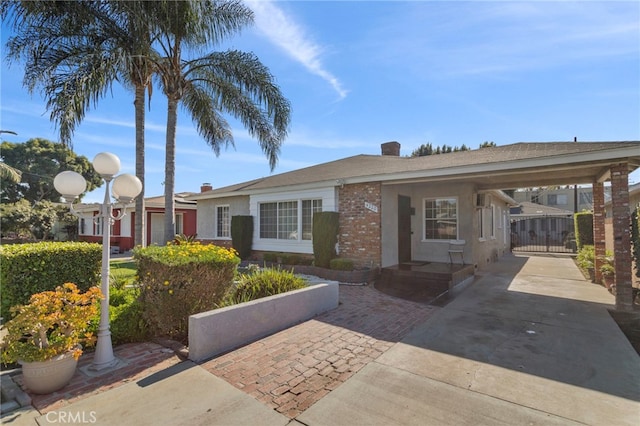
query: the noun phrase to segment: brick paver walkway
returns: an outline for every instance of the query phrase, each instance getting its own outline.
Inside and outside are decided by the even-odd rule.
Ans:
[[[30,394],[33,406],[42,414],[59,409],[67,405],[89,396],[109,390],[130,382],[146,377],[154,373],[165,369],[182,361],[172,350],[155,343],[147,342],[120,345],[114,348],[114,355],[127,362],[127,365],[110,373],[95,377],[89,377],[79,370],[93,361],[93,353],[87,352],[80,358],[77,371],[69,384],[60,390],[46,395]],[[22,374],[14,376],[15,383],[22,386]]]
[[[439,308],[395,298],[384,294],[368,286],[356,286],[340,285],[340,306],[334,310],[204,363],[202,367],[231,384],[289,417],[294,418],[379,356],[400,340],[417,324],[425,320]]]

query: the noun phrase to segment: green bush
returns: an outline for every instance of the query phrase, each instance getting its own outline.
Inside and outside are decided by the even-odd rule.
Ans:
[[[593,224],[593,212],[582,212],[580,213],[574,213],[574,220],[576,240],[578,250],[586,245],[594,245]]]
[[[275,268],[265,268],[253,273],[239,275],[237,284],[230,291],[220,306],[228,306],[282,293],[294,290],[301,289],[306,287],[306,281],[303,279],[294,275],[292,271],[286,271]]]
[[[40,243],[14,244],[0,246],[0,290],[2,295],[1,308],[1,315],[7,319],[10,307],[19,304],[26,304],[32,294],[48,291],[53,291],[56,287],[68,282],[73,282],[83,292],[100,282],[100,276],[102,253],[102,245],[93,243],[73,242],[38,242]]]
[[[315,212],[313,215],[313,241],[312,239],[314,257],[316,266],[325,268],[329,268],[331,259],[336,258],[336,251],[335,247],[338,239],[339,225],[339,213],[335,212]]]
[[[330,261],[330,269],[334,270],[351,271],[354,269],[354,264],[353,260],[344,258],[335,258]]]
[[[280,254],[276,252],[265,252],[263,255],[263,260],[266,262],[278,263],[278,258]]]
[[[593,245],[584,245],[578,251],[576,259],[579,267],[584,270],[587,270],[594,267],[595,257],[595,249]]]
[[[236,268],[240,261],[234,250],[212,245],[204,245],[197,242],[177,245],[169,244],[163,247],[155,246],[134,249],[134,256],[138,265],[138,274],[140,281],[140,300],[142,304],[143,317],[154,335],[167,337],[186,342],[188,333],[188,316],[213,309],[218,305],[233,283]]]
[[[139,342],[147,340],[149,336],[149,328],[144,318],[142,304],[139,298],[139,289],[134,287],[120,289],[114,288],[110,288],[110,328],[112,335],[112,340],[114,345],[118,345],[124,343]]]
[[[254,228],[253,216],[242,216],[239,215],[231,217],[231,230],[232,246],[238,253],[241,259],[246,259],[251,255],[253,235],[253,226]]]

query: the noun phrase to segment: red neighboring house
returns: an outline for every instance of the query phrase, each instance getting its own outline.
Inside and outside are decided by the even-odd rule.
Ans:
[[[135,224],[135,202],[125,205],[125,216],[120,220],[113,223],[111,230],[111,241],[112,253],[120,253],[128,251],[134,247]],[[164,196],[145,198],[146,230],[146,245],[155,244],[162,244],[164,240]],[[101,204],[93,203],[91,204],[81,204],[74,208],[80,215],[78,231],[80,241],[97,242],[102,242],[102,223],[99,217]],[[194,193],[187,192],[175,194],[176,234],[196,235],[197,213],[196,201],[188,201],[183,198]],[[121,208],[114,209],[114,214],[120,214],[122,206],[117,206]]]

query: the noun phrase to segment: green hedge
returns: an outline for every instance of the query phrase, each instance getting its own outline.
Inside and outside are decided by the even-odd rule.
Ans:
[[[231,228],[232,246],[238,253],[241,259],[246,259],[251,255],[254,225],[253,216],[242,216],[239,215],[231,217]]]
[[[186,342],[188,335],[188,317],[193,314],[207,311],[216,308],[228,290],[232,286],[236,268],[240,261],[234,250],[212,245],[204,245],[197,242],[177,245],[155,246],[134,249],[134,258],[137,263],[140,282],[140,298],[142,305],[143,316],[150,329],[151,333],[157,336],[163,336]]]
[[[586,245],[594,245],[593,224],[593,212],[582,212],[574,214],[574,219],[575,231],[577,247],[579,249]]]
[[[330,261],[337,256],[335,248],[338,239],[339,225],[339,213],[335,212],[317,212],[313,214],[313,242],[313,250],[316,266],[326,268],[330,268]]]
[[[0,290],[2,294],[1,309],[1,315],[7,319],[10,307],[19,304],[26,304],[32,294],[54,290],[58,286],[71,281],[83,292],[92,286],[99,285],[101,268],[102,248],[101,244],[80,242],[38,242],[40,243],[14,244],[0,246]]]
[[[352,271],[354,268],[354,264],[353,260],[345,258],[335,258],[330,261],[330,269],[335,270],[348,271]]]

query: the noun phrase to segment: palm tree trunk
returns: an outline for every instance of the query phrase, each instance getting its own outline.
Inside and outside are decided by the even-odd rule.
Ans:
[[[174,196],[175,174],[175,157],[177,117],[177,105],[178,101],[170,96],[168,96],[167,126],[166,143],[165,172],[165,203],[164,240],[165,244],[175,238],[175,209]]]
[[[136,165],[136,175],[142,184],[142,191],[135,201],[135,226],[134,245],[146,246],[145,217],[146,216],[144,203],[145,187],[145,151],[145,85],[138,85],[135,89],[135,99],[134,103],[135,109],[135,133],[136,143],[135,147]]]

